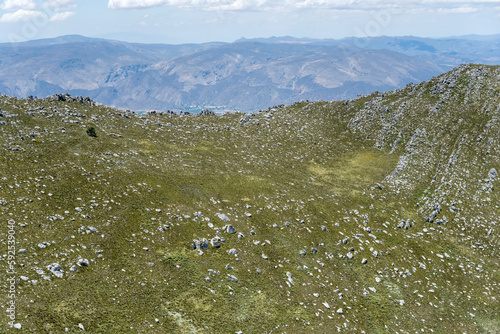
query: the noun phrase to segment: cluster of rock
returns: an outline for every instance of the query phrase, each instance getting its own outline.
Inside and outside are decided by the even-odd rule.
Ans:
[[[210,244],[214,248],[221,248],[221,243],[225,243],[225,239],[220,237],[218,235],[208,240],[206,238],[194,239],[190,247],[191,250],[195,250],[199,255],[203,255],[203,250],[207,250],[210,248]],[[228,234],[234,234],[237,232],[234,226],[230,224],[226,224],[221,229]],[[229,222],[230,220],[226,214],[220,214],[220,213],[216,215],[224,222]],[[229,251],[230,254],[236,254],[237,252],[234,248]],[[238,236],[239,240],[245,236],[241,233],[239,233]],[[221,234],[219,233],[220,228],[214,228],[217,234]],[[195,216],[202,216],[201,212],[195,214]],[[213,227],[213,223],[209,223],[209,226]]]
[[[212,111],[208,109],[206,109],[202,110],[202,111],[198,113],[198,115],[203,116],[216,115],[215,112]]]
[[[64,276],[65,271],[64,271],[62,266],[58,263],[52,263],[48,265],[47,264],[46,269],[56,277],[59,278],[63,278]],[[87,267],[91,264],[90,263],[88,259],[81,258],[77,260],[77,265],[73,265],[69,270],[69,271],[74,272],[78,271],[77,266],[83,267]],[[46,280],[50,280],[50,276],[45,274],[45,270],[38,268],[35,269],[35,270],[37,274],[42,275],[42,277]],[[28,278],[23,276],[21,279],[26,280],[28,280]],[[33,284],[37,282],[37,280],[32,280]]]
[[[78,231],[78,233],[85,234],[89,234],[98,232],[97,228],[93,227],[94,226],[90,226],[84,227],[86,226],[81,226]]]
[[[403,229],[403,227],[406,231],[407,230],[412,227],[412,223],[410,219],[406,220],[403,219],[397,226],[397,228]]]
[[[96,106],[100,105],[89,97],[79,96],[72,96],[68,93],[63,93],[65,94],[57,94],[51,95],[43,99],[43,100],[48,101],[57,101],[74,102],[78,102],[78,103],[92,106]]]
[[[55,263],[48,265],[46,268],[56,276],[56,277],[61,278],[63,277],[64,273],[64,272],[62,269],[61,265],[57,263]]]
[[[432,206],[432,210],[430,216],[426,218],[426,222],[428,222],[433,223],[437,216],[441,211],[442,210],[441,205],[437,202],[433,202]]]
[[[209,249],[210,245],[210,244],[215,248],[220,248],[221,246],[221,242],[225,242],[225,239],[215,236],[214,238],[210,239],[210,241],[205,238],[198,239],[194,239],[192,244],[191,246],[191,250],[195,250],[201,255],[203,254],[203,250],[205,250]]]

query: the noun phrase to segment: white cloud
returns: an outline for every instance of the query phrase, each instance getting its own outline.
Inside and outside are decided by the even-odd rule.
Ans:
[[[236,11],[241,10],[276,10],[283,11],[313,9],[352,10],[360,11],[367,10],[394,9],[408,10],[431,7],[436,10],[453,10],[452,12],[462,13],[467,12],[487,6],[498,5],[498,0],[424,0],[422,1],[414,0],[306,0],[108,0],[108,8],[113,9],[129,9],[146,8],[160,6],[173,6],[185,9],[218,10]]]
[[[108,4],[108,8],[115,9],[125,9],[146,8],[158,6],[173,6],[181,8],[192,8],[210,10],[252,10],[261,9],[264,5],[268,5],[268,0],[109,0]]]
[[[159,0],[109,0],[108,4],[108,8],[115,9],[120,9],[125,8],[123,9],[136,8],[144,8],[149,7],[160,6],[165,4],[165,1]]]
[[[468,5],[467,7],[463,6],[465,7],[449,8],[442,8],[437,12],[442,13],[451,13],[464,14],[476,12],[480,9],[476,8],[470,7]]]
[[[76,14],[75,12],[67,11],[65,12],[63,12],[57,13],[51,17],[49,21],[53,22],[56,21],[63,21],[75,15]]]
[[[8,23],[23,22],[30,21],[36,18],[43,17],[45,14],[39,11],[27,10],[21,9],[11,13],[7,13],[0,17],[0,22]]]
[[[0,9],[5,10],[12,10],[23,9],[27,10],[29,9],[33,9],[36,7],[35,3],[31,0],[6,0],[0,5]]]
[[[56,10],[57,11],[61,11],[66,10],[77,7],[76,2],[75,4],[76,0],[50,0],[45,2],[42,6],[42,7],[47,8],[52,8]]]

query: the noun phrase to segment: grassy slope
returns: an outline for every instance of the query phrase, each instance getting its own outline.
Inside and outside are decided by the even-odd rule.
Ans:
[[[156,332],[265,333],[329,333],[340,328],[349,332],[420,332],[499,332],[497,231],[486,237],[488,230],[494,228],[499,213],[498,189],[488,193],[480,190],[490,168],[499,170],[497,117],[500,98],[497,68],[486,67],[489,76],[471,83],[477,65],[461,70],[458,82],[436,114],[432,109],[445,93],[432,93],[440,79],[380,96],[376,93],[350,102],[304,102],[258,115],[188,116],[157,115],[124,117],[116,110],[73,103],[17,100],[9,97],[0,98],[4,114],[18,114],[0,128],[0,203],[1,221],[12,219],[17,223],[16,240],[28,252],[17,255],[18,273],[30,279],[18,281],[17,320],[26,332],[80,332],[78,324],[95,333]],[[243,237],[221,233],[225,241],[220,249],[210,248],[201,256],[189,248],[194,238],[213,238],[217,232],[208,222],[221,229],[225,224],[216,213],[225,213]],[[442,205],[447,225],[438,225],[424,222],[436,201]],[[61,264],[65,273],[61,280],[48,273],[45,267],[54,261]],[[90,267],[69,271],[79,258],[90,259]],[[402,219],[411,219],[414,226],[407,230],[396,228]],[[98,138],[87,137],[87,126],[95,126]],[[81,227],[96,226],[98,233],[81,233]],[[426,132],[409,145],[417,128]],[[8,331],[6,316],[1,318],[0,331]],[[36,273],[34,268],[44,268],[50,280]],[[286,272],[292,273],[295,285],[288,286]],[[43,250],[36,245],[44,241],[52,244]],[[226,279],[227,273],[238,277],[238,283]],[[232,247],[238,250],[237,256],[226,253]],[[404,168],[396,174],[397,165],[404,161]],[[354,259],[345,257],[353,246]],[[2,226],[2,241],[8,231]],[[461,210],[449,211],[453,204]],[[5,293],[0,300],[6,306]],[[229,262],[234,269],[224,269]]]

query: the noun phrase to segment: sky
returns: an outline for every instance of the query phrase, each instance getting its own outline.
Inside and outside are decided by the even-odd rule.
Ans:
[[[152,0],[0,0],[0,42],[16,42],[74,34],[133,42],[178,44],[183,43],[199,43],[215,41],[231,42],[240,38],[284,36],[319,38],[370,37],[385,35],[394,36],[448,37],[475,34],[483,35],[500,34],[500,0],[364,0]]]

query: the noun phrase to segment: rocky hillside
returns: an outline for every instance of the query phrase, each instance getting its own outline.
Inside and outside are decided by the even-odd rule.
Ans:
[[[140,333],[330,333],[334,332],[373,333],[399,332],[404,333],[498,333],[500,329],[499,221],[500,122],[500,66],[462,65],[429,81],[390,92],[372,94],[340,102],[302,102],[253,114],[195,115],[163,113],[133,114],[97,105],[87,98],[59,98],[26,100],[0,96],[0,227],[2,280],[7,279],[1,298],[0,332],[10,332],[8,307],[15,301],[15,319],[10,323],[26,333]]]

